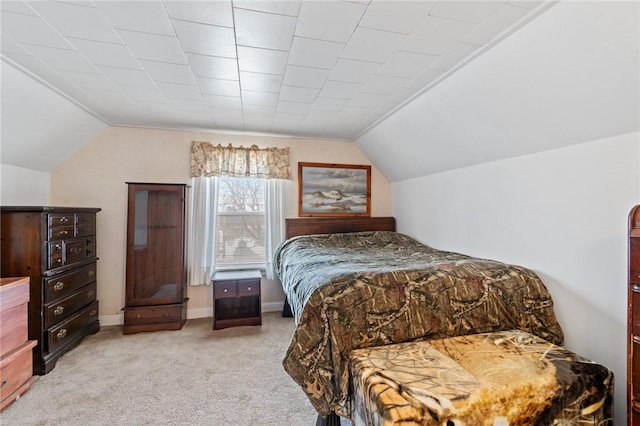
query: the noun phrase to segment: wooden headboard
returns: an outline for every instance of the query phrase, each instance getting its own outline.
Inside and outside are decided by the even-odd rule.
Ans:
[[[363,217],[357,216],[355,217],[317,217],[289,218],[285,219],[286,223],[286,238],[302,235],[338,233],[352,232],[373,231],[395,231],[395,217]]]

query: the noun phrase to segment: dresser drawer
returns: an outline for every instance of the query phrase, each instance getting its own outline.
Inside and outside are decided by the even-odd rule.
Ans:
[[[75,225],[70,225],[68,226],[64,226],[50,227],[48,230],[48,240],[58,240],[68,238],[73,238],[75,235]]]
[[[70,272],[47,278],[45,278],[45,285],[44,294],[45,298],[44,303],[49,303],[71,293],[89,283],[95,281],[96,277],[96,263],[94,263],[87,265]]]
[[[63,266],[63,255],[64,251],[63,246],[63,241],[54,241],[47,244],[48,249],[47,266],[48,269],[54,269]]]
[[[235,280],[231,281],[214,281],[214,298],[217,299],[236,297],[236,281]]]
[[[183,308],[183,305],[166,305],[164,306],[153,306],[145,307],[125,308],[124,317],[125,324],[130,326],[161,323],[181,321]]]
[[[63,264],[67,265],[81,261],[87,258],[86,251],[87,241],[83,238],[79,239],[67,240],[64,241],[64,248],[65,252]]]
[[[69,317],[78,310],[96,300],[96,290],[97,284],[94,282],[80,289],[75,293],[53,303],[47,304],[44,309],[45,328],[48,328]]]
[[[75,227],[75,214],[71,213],[60,213],[56,214],[48,214],[48,227],[55,227],[68,226]]]
[[[36,345],[37,341],[27,341],[14,351],[7,354],[0,359],[0,401],[8,397],[28,380],[32,375],[32,348]]]
[[[45,333],[48,344],[48,351],[51,353],[56,351],[73,342],[76,337],[85,334],[85,329],[92,323],[98,320],[98,302],[96,301],[91,304],[72,316],[66,320],[51,328]]]
[[[28,314],[27,303],[25,303],[4,311],[0,312],[0,355],[7,353],[26,342],[28,338]]]
[[[96,219],[95,215],[91,214],[76,214],[76,236],[79,237],[83,236],[96,235]]]

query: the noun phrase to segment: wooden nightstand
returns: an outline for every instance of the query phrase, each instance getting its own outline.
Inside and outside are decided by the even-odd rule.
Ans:
[[[261,279],[261,272],[257,270],[249,270],[245,271],[224,271],[215,273],[213,279],[213,296],[214,304],[213,311],[213,330],[236,326],[261,325],[261,293],[260,289]]]

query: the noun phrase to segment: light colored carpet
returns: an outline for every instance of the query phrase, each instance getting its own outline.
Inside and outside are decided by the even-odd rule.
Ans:
[[[99,333],[86,337],[79,346],[59,359],[54,370],[34,383],[30,391],[0,414],[0,422],[3,426],[18,425],[219,425],[239,426],[272,425],[313,426],[316,420],[316,413],[301,389],[285,372],[281,364],[294,329],[293,320],[274,312],[263,314],[263,325],[259,327],[239,327],[213,331],[211,318],[189,320],[182,330],[123,335],[120,327],[103,327]]]

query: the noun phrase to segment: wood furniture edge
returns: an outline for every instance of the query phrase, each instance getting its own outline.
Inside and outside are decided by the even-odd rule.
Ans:
[[[371,231],[396,231],[395,217],[301,217],[297,218],[285,218],[286,239],[301,235],[320,234]]]

